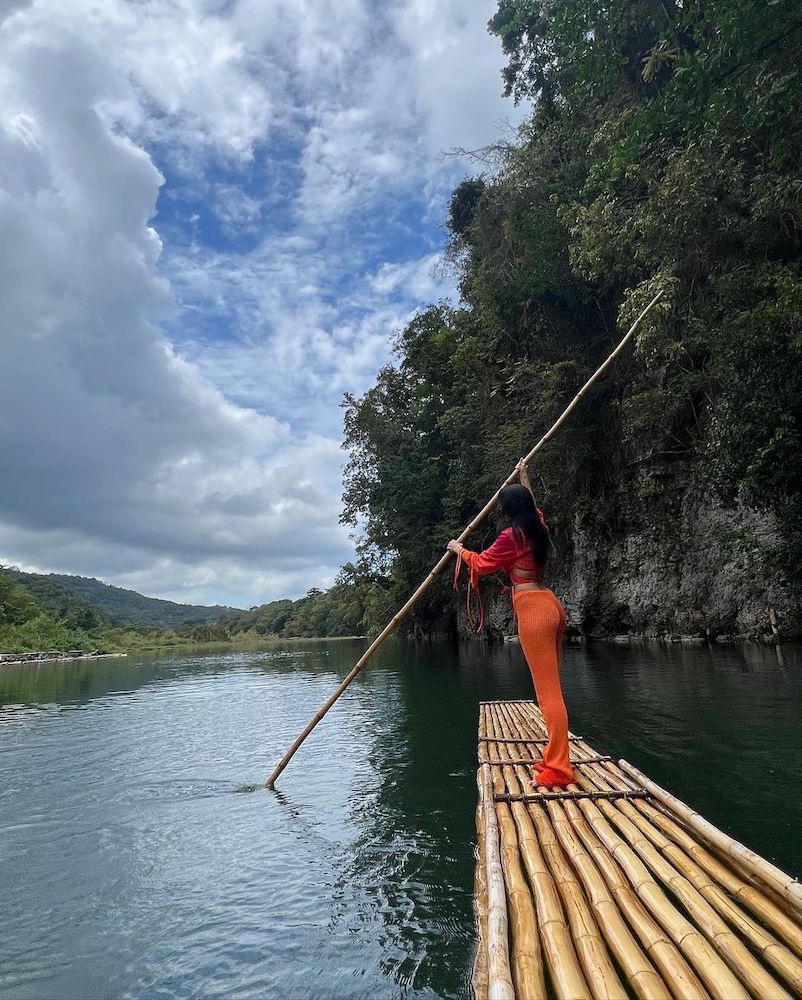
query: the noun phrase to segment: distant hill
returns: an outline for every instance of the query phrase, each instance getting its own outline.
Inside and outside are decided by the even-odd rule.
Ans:
[[[186,624],[201,624],[216,620],[221,616],[241,610],[222,606],[203,606],[183,604],[144,596],[136,592],[112,586],[94,578],[56,574],[33,574],[12,570],[13,578],[25,587],[45,609],[63,617],[80,617],[81,612],[95,611],[99,620],[128,625],[141,625],[165,628],[177,628]]]
[[[25,573],[13,568],[6,571],[14,583],[21,584],[36,601],[42,609],[60,620],[65,620],[78,627],[90,629],[116,624],[109,614],[78,596],[75,592],[56,580],[54,576]]]

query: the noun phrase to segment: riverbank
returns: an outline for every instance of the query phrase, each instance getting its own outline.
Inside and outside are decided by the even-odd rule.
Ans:
[[[89,660],[110,659],[126,657],[129,653],[123,652],[87,652],[79,650],[66,651],[68,652],[56,651],[22,652],[0,653],[0,667],[34,663],[64,663],[82,660]]]
[[[627,643],[632,642],[730,645],[742,642],[754,642],[770,645],[798,642],[802,636],[798,608],[763,608],[761,616],[755,615],[748,628],[741,620],[717,618],[712,612],[708,619],[691,623],[687,617],[678,616],[668,621],[653,610],[651,617],[635,613],[636,609],[621,605],[611,605],[603,612],[596,607],[594,615],[586,614],[581,601],[575,599],[571,592],[554,586],[553,590],[564,604],[567,618],[567,638],[574,641]],[[508,596],[489,593],[485,601],[485,634],[490,640],[505,641],[515,630],[512,608]],[[475,636],[466,617],[464,608],[460,607],[452,618],[443,621],[435,631],[446,633],[455,627],[460,638],[470,639]]]
[[[0,653],[0,667],[14,665],[33,663],[61,663],[79,660],[92,660],[125,657],[139,653],[151,653],[171,651],[191,653],[230,648],[245,651],[280,643],[302,643],[337,642],[353,640],[363,640],[368,637],[355,635],[336,637],[285,637],[274,635],[260,637],[247,634],[247,636],[201,642],[186,640],[148,643],[133,643],[128,648],[119,650],[86,652],[82,650],[57,651],[13,651]]]

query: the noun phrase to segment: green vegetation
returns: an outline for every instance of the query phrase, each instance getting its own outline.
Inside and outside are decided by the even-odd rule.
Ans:
[[[366,634],[382,626],[387,614],[386,581],[348,564],[342,569],[334,586],[327,591],[313,589],[302,599],[277,601],[245,611],[187,606],[158,601],[91,581],[82,581],[94,586],[83,587],[81,592],[93,594],[100,587],[126,596],[128,609],[139,606],[133,597],[148,603],[151,621],[166,604],[166,623],[132,625],[117,621],[57,581],[76,581],[84,578],[36,575],[0,567],[0,652],[16,652],[79,649],[113,651],[128,651],[215,642],[242,643],[276,637],[328,637]],[[184,624],[177,629],[168,626],[182,607]],[[198,610],[215,614],[196,616]],[[202,618],[194,625],[191,618]]]
[[[57,649],[61,650],[81,648],[85,649],[96,648],[96,644],[90,634],[80,627],[46,612],[25,588],[15,581],[11,574],[0,569],[0,651],[28,651]]]
[[[0,652],[16,652],[79,649],[86,650],[123,651],[184,645],[199,641],[193,630],[233,609],[183,605],[144,597],[134,592],[112,587],[95,580],[80,577],[23,573],[15,568],[0,568]]]
[[[644,304],[661,288],[665,296],[641,329],[635,353],[598,387],[537,465],[539,491],[564,546],[578,524],[592,531],[621,481],[652,466],[691,465],[695,483],[728,504],[738,499],[775,513],[784,529],[784,570],[790,578],[802,567],[802,381],[795,376],[802,362],[802,23],[796,2],[756,0],[587,0],[502,0],[490,26],[510,59],[504,75],[508,95],[534,104],[515,141],[481,152],[485,172],[460,184],[451,200],[449,256],[460,277],[461,308],[431,307],[397,335],[397,365],[385,368],[365,396],[346,399],[346,523],[365,525],[364,552],[390,573],[394,598],[407,594],[511,467],[561,411]],[[452,604],[444,581],[418,612],[433,621]]]
[[[364,565],[358,567],[350,563],[342,568],[333,587],[326,591],[311,589],[305,597],[296,601],[284,600],[270,603],[224,618],[220,624],[227,626],[233,639],[240,639],[246,635],[256,638],[267,636],[296,637],[329,637],[373,634],[385,624],[389,611],[387,580],[379,574],[369,572]]]
[[[102,611],[77,597],[50,577],[27,574],[0,567],[0,652],[8,652],[85,650],[122,651],[186,644],[194,640],[189,633],[179,634],[171,629],[148,626],[129,627],[115,622]]]
[[[146,597],[136,592],[112,586],[96,579],[77,576],[50,574],[46,576],[31,574],[20,574],[23,583],[37,596],[49,587],[55,592],[64,590],[78,598],[86,605],[90,605],[107,619],[123,624],[164,628],[175,628],[212,621],[235,609],[218,606],[211,607],[179,604],[170,601]]]
[[[42,610],[62,622],[65,627],[88,631],[112,625],[112,619],[101,610],[79,596],[72,590],[58,581],[54,575],[30,574],[11,568],[6,571],[12,582],[24,588]]]

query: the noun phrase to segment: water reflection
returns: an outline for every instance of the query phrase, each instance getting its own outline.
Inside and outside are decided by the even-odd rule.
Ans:
[[[95,700],[118,694],[131,694],[150,685],[181,682],[184,678],[229,673],[233,668],[276,673],[294,673],[304,667],[317,674],[329,672],[333,679],[346,661],[350,666],[355,647],[361,650],[361,644],[348,641],[326,645],[314,642],[302,647],[299,643],[271,643],[269,647],[258,650],[232,650],[230,646],[210,647],[204,652],[159,651],[117,659],[97,661],[86,660],[69,663],[28,663],[0,668],[0,711],[0,722],[14,708],[83,707]]]
[[[0,878],[4,890],[4,968],[0,976],[0,997],[177,996],[465,996],[472,944],[472,896],[477,703],[482,699],[531,697],[529,675],[517,646],[389,643],[303,746],[272,794],[260,788],[266,774],[365,647],[360,641],[324,644],[274,644],[269,649],[134,657],[124,660],[6,668],[0,674]],[[773,649],[755,646],[716,648],[634,645],[577,645],[566,650],[564,680],[573,726],[603,751],[629,759],[736,836],[797,875],[802,871],[801,806],[793,780],[802,765],[802,736],[798,722],[802,677],[801,648],[784,647],[782,668]],[[233,794],[244,786],[259,789],[251,794]]]

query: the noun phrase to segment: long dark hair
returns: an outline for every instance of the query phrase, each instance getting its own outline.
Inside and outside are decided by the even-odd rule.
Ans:
[[[549,531],[539,518],[532,494],[523,485],[515,484],[504,487],[500,492],[498,503],[502,519],[511,526],[520,543],[525,543],[530,547],[537,563],[542,565],[546,563],[551,546]]]

